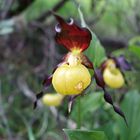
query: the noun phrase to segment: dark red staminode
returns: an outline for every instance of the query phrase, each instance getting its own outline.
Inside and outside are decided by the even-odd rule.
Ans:
[[[59,23],[56,27],[56,34],[55,38],[57,43],[64,46],[65,47],[70,51],[76,51],[74,50],[81,52],[85,50],[89,47],[90,42],[92,38],[90,31],[86,28],[82,28],[78,26],[74,23],[73,19],[71,19],[69,23],[67,22],[61,17],[55,14],[54,15]]]

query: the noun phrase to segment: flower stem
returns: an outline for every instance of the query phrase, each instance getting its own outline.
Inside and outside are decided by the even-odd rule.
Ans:
[[[81,98],[79,96],[78,101],[78,113],[77,124],[77,128],[80,129],[81,127]]]

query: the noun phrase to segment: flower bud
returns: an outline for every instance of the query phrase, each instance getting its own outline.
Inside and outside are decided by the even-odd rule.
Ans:
[[[62,101],[64,97],[63,95],[56,93],[58,94],[46,94],[42,97],[42,101],[44,105],[53,106],[57,106],[61,105]]]

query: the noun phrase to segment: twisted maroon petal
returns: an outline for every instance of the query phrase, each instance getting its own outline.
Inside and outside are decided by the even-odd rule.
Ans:
[[[132,66],[131,63],[129,63],[123,55],[118,56],[120,57],[114,58],[114,59],[117,65],[120,69],[124,71],[128,71],[132,70]]]
[[[101,69],[95,69],[94,72],[95,79],[98,86],[104,89],[105,88],[105,84],[102,73]]]
[[[86,55],[82,54],[80,55],[82,62],[82,64],[86,66],[86,67],[90,69],[94,69],[93,66],[93,64]]]
[[[45,87],[47,87],[51,85],[52,81],[52,75],[48,76],[46,76],[42,83]]]

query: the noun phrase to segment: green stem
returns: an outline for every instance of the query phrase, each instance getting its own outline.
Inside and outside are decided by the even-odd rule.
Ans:
[[[78,101],[78,112],[77,125],[77,129],[80,129],[81,127],[81,98],[79,96]]]

